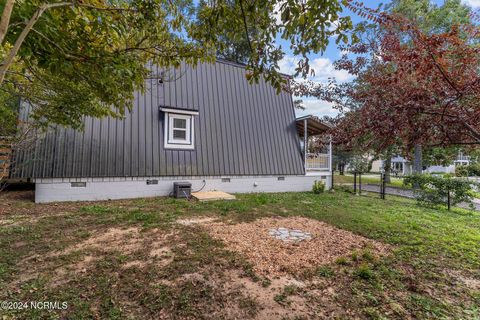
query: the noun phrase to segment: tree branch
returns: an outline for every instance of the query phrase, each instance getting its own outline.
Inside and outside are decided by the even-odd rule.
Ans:
[[[43,34],[37,30],[33,28],[30,30],[34,32],[37,34],[55,47],[67,58],[69,58],[73,60],[85,60],[85,57],[83,57],[75,56],[66,52],[65,51],[65,50],[53,41]]]
[[[248,27],[246,19],[246,17],[243,6],[243,0],[240,0],[240,5],[243,21],[244,26],[246,35],[246,37],[249,47],[250,51],[253,52],[251,41],[249,36]]]

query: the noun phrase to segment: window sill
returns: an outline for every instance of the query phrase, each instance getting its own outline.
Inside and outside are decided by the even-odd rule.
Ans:
[[[194,145],[188,144],[168,144],[164,146],[165,151],[166,150],[193,150],[195,149]]]

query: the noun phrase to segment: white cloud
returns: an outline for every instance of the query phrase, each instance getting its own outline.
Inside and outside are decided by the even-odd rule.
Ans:
[[[308,77],[308,81],[309,80],[316,82],[326,82],[329,78],[333,78],[337,80],[337,82],[345,82],[353,79],[353,76],[344,70],[336,70],[334,66],[332,61],[328,58],[316,58],[310,61],[310,66],[314,71],[314,75]],[[299,59],[293,56],[287,55],[279,63],[280,71],[286,74],[291,75],[295,74],[295,69],[299,60]]]
[[[344,70],[336,70],[332,62],[329,58],[315,58],[310,62],[311,68],[315,71],[315,75],[307,78],[315,83],[323,83],[327,82],[329,78],[333,78],[337,80],[337,82],[345,82],[353,79],[354,77]],[[296,99],[302,99],[306,110],[296,110],[296,115],[301,116],[311,114],[321,117],[326,116],[335,116],[338,114],[338,110],[333,109],[332,104],[322,100],[305,97],[296,97]],[[279,62],[280,71],[286,74],[293,75],[299,59],[288,54],[286,57]],[[303,79],[297,78],[296,81],[304,81]]]
[[[279,65],[280,71],[281,72],[288,75],[293,75],[295,72],[295,67],[296,67],[299,60],[298,58],[288,55],[286,55],[283,59],[279,61]]]
[[[464,0],[462,1],[465,5],[466,4],[472,7],[473,8],[480,8],[480,0]]]
[[[331,103],[319,99],[303,98],[303,103],[305,110],[296,109],[296,116],[298,117],[311,114],[319,117],[328,116],[336,116],[339,111],[333,108]]]
[[[335,78],[339,82],[343,82],[351,80],[354,77],[345,70],[336,70],[332,62],[329,58],[317,58],[312,61],[311,66],[315,72],[315,75],[310,79],[313,81],[326,81],[330,78]]]

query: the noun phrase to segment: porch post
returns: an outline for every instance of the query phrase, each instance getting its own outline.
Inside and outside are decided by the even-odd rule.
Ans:
[[[307,146],[308,138],[307,123],[307,119],[304,119],[304,163],[305,175],[307,172]]]
[[[332,156],[332,135],[330,135],[329,138],[329,169],[332,173],[332,177],[333,176],[332,163],[333,163]]]
[[[329,169],[331,176],[331,187],[330,187],[333,191],[334,187],[334,175],[333,164],[332,153],[333,155],[332,148],[332,135],[329,135],[329,147],[328,152],[329,160],[328,158],[329,164],[328,162]]]

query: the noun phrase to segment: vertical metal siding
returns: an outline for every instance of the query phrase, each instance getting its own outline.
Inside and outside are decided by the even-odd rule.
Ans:
[[[144,93],[136,92],[132,112],[126,112],[124,119],[96,119],[86,118],[84,132],[58,126],[45,134],[40,134],[35,146],[30,150],[19,150],[16,154],[18,170],[13,171],[12,177],[56,178],[83,177],[134,177],[141,176],[276,175],[303,174],[303,166],[295,124],[293,101],[290,95],[284,92],[277,94],[273,88],[262,80],[259,84],[249,84],[245,78],[245,68],[234,64],[219,62],[215,64],[199,64],[195,68],[182,63],[178,69],[162,69],[154,65],[149,66],[154,75],[165,73],[163,84],[156,79],[147,79]],[[200,113],[194,117],[194,130],[195,150],[164,150],[164,115],[159,110],[160,106],[196,110]],[[26,117],[30,109],[26,105],[22,117]]]

